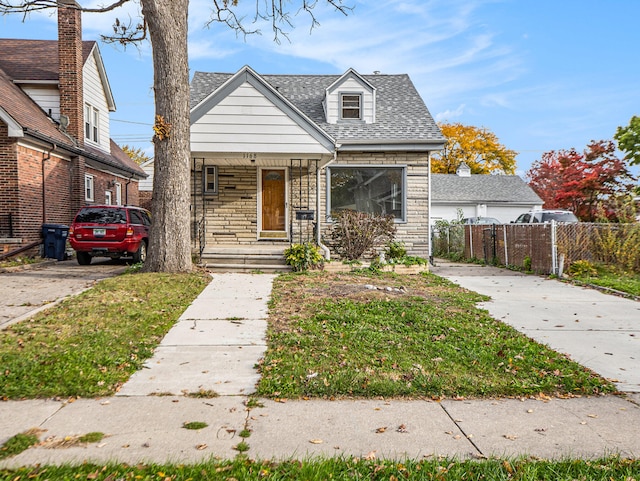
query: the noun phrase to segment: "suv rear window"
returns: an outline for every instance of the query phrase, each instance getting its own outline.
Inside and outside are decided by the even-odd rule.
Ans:
[[[577,220],[575,214],[567,212],[566,213],[560,212],[555,213],[542,213],[542,222],[549,222],[552,220],[559,222],[574,222]]]
[[[75,221],[77,223],[87,223],[110,224],[116,224],[120,223],[125,224],[127,220],[126,212],[125,209],[117,208],[83,208],[77,215]]]

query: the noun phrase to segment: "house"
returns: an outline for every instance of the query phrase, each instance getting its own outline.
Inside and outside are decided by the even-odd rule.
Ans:
[[[246,66],[234,74],[196,72],[191,82],[191,118],[192,222],[194,246],[205,258],[226,249],[248,252],[280,252],[291,243],[314,240],[328,245],[332,211],[350,209],[379,214],[393,214],[397,225],[397,239],[405,242],[411,255],[427,256],[429,251],[428,192],[430,154],[443,148],[445,140],[408,75],[362,75],[351,68],[341,75],[261,75]]]
[[[515,220],[519,215],[530,210],[541,209],[543,204],[542,199],[517,175],[472,175],[468,166],[463,162],[454,174],[431,174],[431,222],[434,223],[438,220],[456,221],[461,211],[463,217],[490,217],[498,219],[502,223],[508,223]]]
[[[58,11],[58,40],[32,40],[0,39],[0,191],[0,245],[5,252],[38,244],[43,223],[69,224],[80,207],[86,204],[138,204],[138,181],[147,175],[109,137],[109,115],[116,107],[99,49],[95,41],[82,41],[80,11],[72,7],[75,3],[71,0],[60,0]]]

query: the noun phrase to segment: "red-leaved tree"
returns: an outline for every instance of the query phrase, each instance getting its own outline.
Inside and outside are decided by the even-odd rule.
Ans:
[[[615,155],[615,142],[602,140],[591,142],[581,154],[574,149],[547,152],[543,154],[542,159],[534,162],[526,175],[529,184],[544,201],[544,207],[548,209],[567,209],[573,211],[582,221],[595,221],[602,211],[610,220],[615,220],[615,198],[630,192],[634,185],[634,178],[628,170],[626,164]]]

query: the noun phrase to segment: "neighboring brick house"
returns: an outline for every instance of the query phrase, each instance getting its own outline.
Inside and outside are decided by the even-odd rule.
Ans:
[[[408,75],[361,75],[351,68],[342,75],[260,75],[247,66],[234,74],[196,72],[191,84],[192,225],[195,250],[200,247],[204,258],[230,246],[244,246],[245,250],[273,247],[283,249],[291,242],[328,239],[331,212],[347,208],[373,213],[395,215],[398,239],[405,242],[410,254],[426,257],[429,253],[429,182],[430,154],[443,148],[445,140]]]
[[[69,224],[80,207],[86,204],[138,204],[138,181],[146,176],[143,170],[124,153],[109,137],[109,112],[115,111],[115,104],[97,44],[92,41],[81,41],[81,11],[64,6],[76,4],[69,0],[60,0],[58,11],[58,41],[0,39],[0,249],[5,252],[38,242],[43,223]]]

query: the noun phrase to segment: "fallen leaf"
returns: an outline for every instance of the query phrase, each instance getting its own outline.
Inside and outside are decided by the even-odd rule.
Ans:
[[[381,427],[377,428],[375,432],[378,433],[384,433],[387,429],[386,425],[385,427]]]
[[[527,413],[533,413],[534,412],[533,409],[529,409],[528,408]]]
[[[205,443],[201,444],[198,444],[196,447],[197,450],[203,450],[207,449],[208,445]]]
[[[366,460],[372,460],[376,459],[376,451],[371,451],[363,458]]]
[[[323,440],[319,439],[311,439],[309,442],[312,444],[322,444],[323,442]]]
[[[397,432],[402,433],[407,433],[408,431],[405,424],[401,424],[396,430]]]
[[[516,435],[508,434],[504,434],[503,437],[510,440],[516,440],[517,438],[517,436]]]
[[[587,416],[591,418],[596,418],[599,416],[595,414],[588,414]]]

